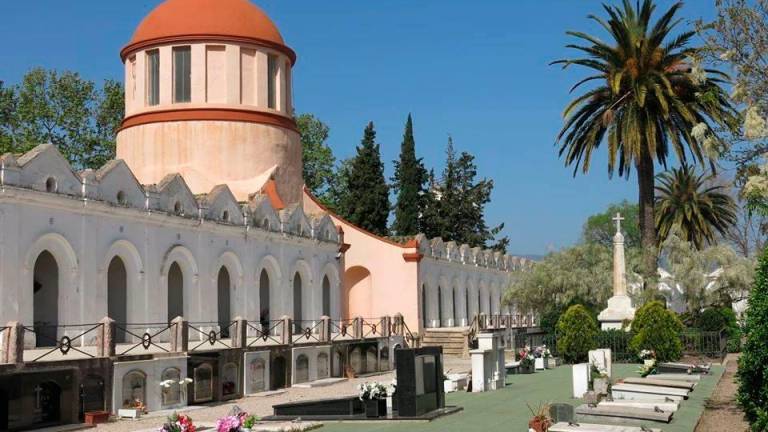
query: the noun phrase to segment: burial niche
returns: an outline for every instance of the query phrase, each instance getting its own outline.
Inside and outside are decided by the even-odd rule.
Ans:
[[[355,374],[358,375],[365,372],[363,365],[363,360],[361,348],[358,346],[353,349],[349,354],[349,363],[350,367],[354,370]]]
[[[379,370],[382,371],[387,371],[389,368],[389,347],[383,345],[379,351]]]
[[[323,277],[322,288],[322,315],[330,317],[331,313],[331,287],[329,279],[327,275]]]
[[[296,360],[295,383],[301,383],[309,381],[309,360],[307,356],[303,354],[297,356]]]
[[[287,372],[286,361],[285,357],[281,356],[276,356],[271,365],[271,381],[272,383],[271,388],[276,390],[281,389],[286,387],[287,379]]]
[[[222,396],[230,396],[234,395],[238,393],[238,369],[236,364],[232,363],[228,363],[224,365],[222,372]]]
[[[209,364],[204,363],[194,369],[194,399],[196,402],[212,400],[213,398],[213,373],[212,368]]]
[[[146,405],[146,376],[142,371],[134,370],[124,375],[122,382],[122,404],[123,408],[133,408]]]
[[[329,378],[329,356],[325,353],[320,353],[317,357],[317,378],[320,379]]]
[[[370,346],[366,351],[366,356],[365,360],[366,362],[366,372],[370,373],[378,371],[378,349],[374,346]]]
[[[167,309],[169,322],[178,317],[184,315],[184,276],[180,266],[177,262],[173,262],[170,267],[168,272],[168,276],[167,298],[168,302]]]
[[[8,426],[9,421],[8,417],[9,413],[9,400],[8,395],[4,389],[0,389],[0,431],[4,431],[8,430],[9,424]]]
[[[293,282],[293,309],[294,329],[294,333],[301,333],[302,329],[303,310],[302,297],[302,280],[301,275],[297,272],[294,277]]]
[[[266,269],[262,269],[259,280],[259,292],[260,314],[260,321],[262,328],[262,333],[265,334],[268,332],[270,319],[270,278]]]
[[[108,316],[116,322],[119,326],[124,327],[127,323],[127,272],[123,260],[116,255],[110,262],[107,273],[107,284]],[[124,330],[120,329],[116,329],[115,340],[118,344],[125,342],[126,335]]]
[[[266,374],[265,361],[260,358],[254,358],[249,362],[248,367],[249,368],[248,375],[249,378],[248,383],[248,393],[251,394],[261,392],[267,390],[266,385]]]
[[[232,322],[231,309],[231,284],[230,275],[226,267],[222,266],[219,271],[218,275],[217,288],[218,314],[219,327],[221,330],[221,338],[228,338],[230,333],[230,323]]]
[[[176,405],[181,403],[181,375],[179,369],[175,368],[168,368],[163,371],[161,379],[162,393],[162,406],[165,407]]]
[[[41,383],[36,389],[39,393],[39,406],[41,414],[41,423],[58,423],[61,419],[61,395],[62,391],[60,386],[56,383],[52,381]]]
[[[82,404],[81,408],[83,413],[94,411],[101,411],[105,410],[105,394],[104,381],[100,376],[90,375],[83,380],[81,387]]]
[[[42,347],[57,346],[57,329],[59,314],[58,308],[59,292],[59,268],[54,256],[45,249],[37,258],[34,265],[33,288],[33,324],[36,337],[36,347]]]

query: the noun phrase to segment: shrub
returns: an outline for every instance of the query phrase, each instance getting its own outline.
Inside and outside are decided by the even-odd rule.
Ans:
[[[634,352],[639,352],[644,349],[654,350],[659,361],[673,361],[680,358],[682,351],[682,344],[680,338],[680,334],[684,327],[676,314],[666,309],[662,303],[657,301],[647,303],[637,310],[632,326],[633,337],[630,341],[630,349]]]
[[[557,325],[557,332],[558,336],[557,345],[558,353],[563,357],[566,362],[573,363],[586,361],[588,356],[588,351],[597,347],[598,326],[596,321],[583,305],[573,305],[559,318]]]
[[[723,329],[728,329],[730,334],[734,329],[738,330],[738,326],[735,313],[732,308],[724,307],[709,307],[701,313],[697,320],[696,326],[703,331],[719,331]]]
[[[739,378],[738,401],[751,425],[753,431],[761,431],[768,430],[768,346],[766,342],[768,338],[768,248],[760,258],[755,276],[754,285],[749,296],[744,329],[746,340],[739,363],[738,374]]]

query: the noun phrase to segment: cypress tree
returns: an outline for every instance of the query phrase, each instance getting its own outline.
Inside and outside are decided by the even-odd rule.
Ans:
[[[352,223],[375,234],[384,236],[388,235],[387,222],[390,208],[389,197],[389,189],[384,176],[384,167],[380,154],[380,146],[375,142],[376,134],[372,121],[365,128],[363,139],[358,147],[356,156],[352,159],[346,181],[347,185],[347,191],[342,204],[343,209],[342,214]]]
[[[420,221],[424,208],[425,184],[427,180],[427,172],[420,158],[416,157],[412,118],[409,114],[406,122],[399,160],[394,161],[395,173],[392,179],[393,187],[397,194],[397,199],[394,211],[395,219],[392,228],[393,232],[399,236],[416,235],[420,230]]]

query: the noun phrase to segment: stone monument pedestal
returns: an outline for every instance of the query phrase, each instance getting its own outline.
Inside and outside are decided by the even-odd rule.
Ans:
[[[626,295],[615,295],[609,299],[607,308],[598,315],[598,320],[600,321],[602,330],[621,329],[624,321],[630,321],[634,318],[635,312],[630,297]]]

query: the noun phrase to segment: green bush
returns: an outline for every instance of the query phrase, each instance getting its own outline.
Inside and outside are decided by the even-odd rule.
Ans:
[[[596,321],[584,306],[580,305],[573,305],[561,316],[557,323],[557,333],[558,337],[557,344],[558,353],[563,357],[566,362],[573,363],[583,362],[587,360],[589,350],[597,348],[598,325]]]
[[[768,285],[768,248],[760,258],[755,276],[754,285],[749,296],[744,329],[746,339],[739,362],[738,374],[739,378],[738,401],[751,425],[753,431],[763,431],[768,430],[768,343]]]
[[[702,312],[697,319],[696,327],[697,327],[703,331],[719,331],[723,329],[728,329],[730,333],[735,330],[739,330],[735,313],[730,307],[709,307]]]
[[[632,324],[633,337],[630,341],[630,348],[633,352],[637,353],[644,349],[654,350],[658,361],[673,361],[679,359],[682,353],[682,344],[680,338],[680,334],[684,327],[676,314],[666,309],[662,303],[657,301],[651,301],[638,309]]]

